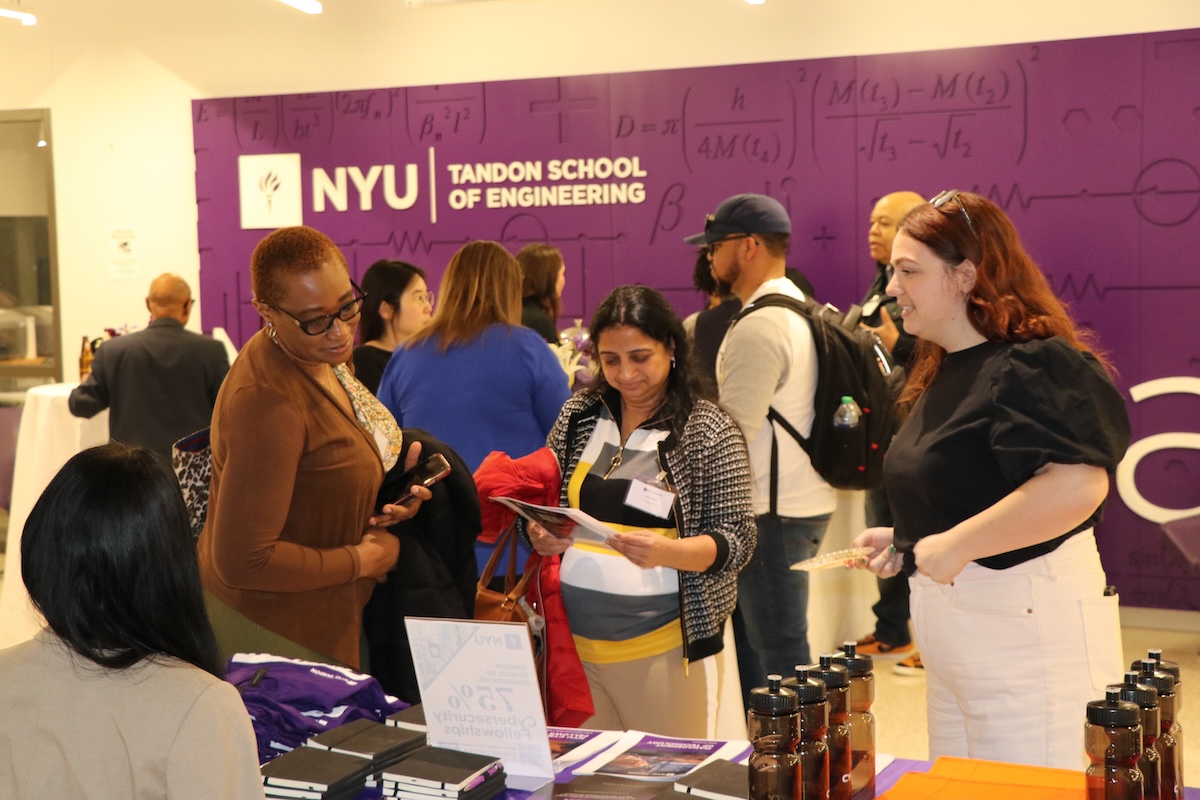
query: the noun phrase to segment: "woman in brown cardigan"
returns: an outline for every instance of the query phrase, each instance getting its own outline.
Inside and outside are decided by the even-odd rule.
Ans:
[[[201,575],[222,654],[250,650],[286,656],[314,657],[359,667],[361,611],[373,588],[397,562],[400,544],[385,528],[416,513],[421,502],[373,509],[382,480],[401,453],[401,433],[392,417],[348,370],[363,294],[351,281],[344,257],[333,242],[312,228],[294,227],[277,230],[258,243],[250,262],[255,307],[267,324],[244,345],[218,395],[211,428],[213,468],[208,517],[199,541]],[[419,444],[408,449],[408,467],[419,459]],[[419,501],[431,497],[427,489],[417,488]]]

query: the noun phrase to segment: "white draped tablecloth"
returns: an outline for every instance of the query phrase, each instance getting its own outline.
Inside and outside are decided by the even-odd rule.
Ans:
[[[107,409],[89,420],[73,417],[68,408],[68,395],[77,384],[49,384],[35,387],[27,391],[18,434],[6,551],[3,587],[0,597],[0,649],[31,639],[41,625],[40,618],[29,601],[20,571],[20,539],[26,520],[36,501],[52,478],[73,455],[89,447],[106,443],[109,437]]]

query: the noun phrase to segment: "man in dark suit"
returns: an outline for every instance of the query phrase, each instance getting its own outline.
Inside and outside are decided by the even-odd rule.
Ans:
[[[146,303],[152,317],[147,329],[108,340],[96,350],[91,373],[69,396],[69,409],[74,416],[89,418],[109,407],[111,440],[147,447],[170,461],[172,443],[186,435],[209,426],[217,393],[230,365],[225,348],[219,341],[185,330],[193,302],[188,284],[176,275],[164,274],[152,281]]]

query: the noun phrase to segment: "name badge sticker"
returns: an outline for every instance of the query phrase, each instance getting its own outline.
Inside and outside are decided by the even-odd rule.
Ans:
[[[676,496],[674,492],[654,486],[641,480],[636,479],[631,481],[625,501],[625,505],[663,519],[668,519]]]

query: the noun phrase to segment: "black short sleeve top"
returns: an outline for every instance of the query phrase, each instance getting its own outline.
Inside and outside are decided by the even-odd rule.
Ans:
[[[885,463],[885,477],[895,522],[895,544],[906,556],[905,570],[910,574],[916,569],[910,551],[918,539],[944,531],[997,503],[1049,463],[1095,465],[1113,473],[1130,441],[1130,427],[1124,401],[1103,367],[1091,354],[1081,353],[1060,337],[1026,342],[987,342],[946,356],[938,375],[918,400],[890,448]],[[1049,541],[979,560],[982,566],[1002,570],[1052,551],[1071,535],[1095,524],[1101,517],[1102,505],[1082,524]]]

